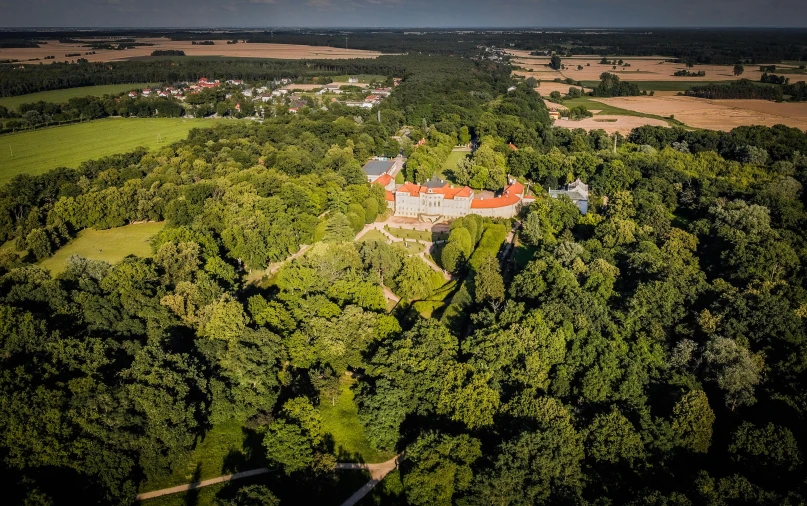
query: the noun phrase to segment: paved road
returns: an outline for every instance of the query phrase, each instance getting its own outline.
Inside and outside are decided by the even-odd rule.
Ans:
[[[341,506],[352,506],[362,498],[390,472],[397,467],[399,455],[385,462],[372,464],[346,463],[337,463],[336,470],[365,470],[369,471],[372,479],[343,503]],[[269,473],[269,469],[265,468],[256,469],[222,476],[202,481],[138,494],[136,500],[141,501],[154,498],[197,489],[216,484]]]

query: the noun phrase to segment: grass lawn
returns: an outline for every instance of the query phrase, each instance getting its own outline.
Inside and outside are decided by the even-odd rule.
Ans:
[[[410,256],[419,254],[424,251],[426,247],[425,244],[411,241],[394,242],[393,244],[396,247],[400,248],[405,254]]]
[[[129,255],[134,255],[142,257],[152,257],[152,251],[149,240],[165,227],[165,222],[136,224],[105,230],[88,229],[80,232],[77,238],[61,248],[51,257],[42,261],[39,266],[50,271],[54,276],[64,271],[70,256],[76,255],[95,260],[103,260],[113,264],[119,262]]]
[[[471,154],[470,151],[464,150],[453,150],[449,155],[443,165],[438,175],[438,177],[445,179],[445,172],[454,170],[458,162],[462,159],[467,157]]]
[[[77,167],[81,162],[132,150],[141,146],[152,149],[186,138],[191,129],[215,125],[215,120],[169,118],[109,118],[83,123],[52,127],[0,136],[0,184],[7,183],[13,176],[24,173],[38,175],[58,167]]]
[[[41,92],[11,97],[4,97],[0,98],[0,105],[10,109],[16,109],[20,104],[33,103],[41,101],[45,102],[60,103],[64,103],[72,98],[92,96],[99,97],[106,95],[121,93],[153,86],[149,83],[135,83],[131,84],[122,84],[91,86],[72,88]]]
[[[248,433],[243,429],[241,421],[233,419],[214,426],[198,443],[195,449],[189,456],[184,466],[177,466],[173,473],[141,484],[140,492],[150,491],[212,478],[226,474],[261,467],[260,462],[250,462],[245,452],[245,445],[248,439]]]
[[[374,229],[369,231],[359,239],[359,242],[372,242],[377,241],[387,243],[388,239],[383,233]]]
[[[334,451],[339,462],[362,462],[373,463],[386,461],[393,457],[394,453],[375,450],[364,435],[363,428],[358,418],[358,411],[354,401],[354,396],[351,387],[356,381],[348,376],[342,376],[340,380],[341,384],[341,394],[335,401],[335,405],[332,405],[330,399],[322,399],[319,407],[322,419],[322,429],[333,437]]]
[[[433,233],[428,231],[407,229],[387,226],[386,229],[390,234],[398,238],[405,239],[411,239],[426,242],[432,242],[438,240],[447,239],[448,234],[443,232],[437,233]]]

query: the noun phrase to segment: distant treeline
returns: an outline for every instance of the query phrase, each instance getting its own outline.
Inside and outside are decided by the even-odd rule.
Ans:
[[[376,59],[332,60],[249,60],[236,58],[216,60],[149,61],[104,62],[77,64],[28,65],[23,69],[8,67],[0,67],[0,96],[14,96],[37,92],[84,86],[149,82],[164,82],[195,81],[202,77],[214,77],[255,81],[264,81],[282,78],[296,78],[351,74],[372,74],[394,76],[403,76],[411,59],[400,57],[385,57]]]
[[[182,117],[185,113],[185,107],[174,98],[147,97],[131,98],[122,94],[118,96],[71,98],[68,102],[60,103],[39,102],[20,105],[17,111],[11,111],[0,105],[0,121],[0,133],[5,133],[48,126],[115,116],[130,117]]]
[[[477,46],[493,46],[558,52],[563,55],[619,55],[640,56],[665,55],[697,63],[730,64],[741,62],[749,64],[767,64],[788,60],[807,61],[807,29],[707,29],[703,30],[671,29],[604,31],[599,33],[574,29],[540,33],[528,30],[462,32],[447,30],[392,30],[381,33],[371,30],[354,30],[347,34],[342,30],[290,30],[269,32],[235,31],[204,32],[162,29],[164,30],[140,30],[84,32],[49,32],[46,37],[83,38],[90,36],[109,38],[125,36],[132,37],[168,37],[174,40],[238,40],[337,47],[344,48],[346,35],[348,48],[395,53],[415,52],[461,56],[475,56],[479,52]],[[35,31],[23,32],[5,32],[0,35],[0,40],[42,39],[45,35]]]
[[[44,42],[29,40],[0,40],[0,48],[38,48]]]
[[[778,86],[772,86],[758,85],[747,79],[744,79],[726,84],[710,84],[699,86],[695,86],[686,91],[685,95],[701,98],[716,99],[756,99],[781,101],[788,97],[792,101],[802,101],[807,100],[807,82],[800,82]],[[762,82],[772,82],[763,80]]]
[[[151,56],[185,56],[185,52],[182,50],[156,50],[151,53]]]

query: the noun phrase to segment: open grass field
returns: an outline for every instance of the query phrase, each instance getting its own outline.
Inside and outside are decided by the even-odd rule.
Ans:
[[[641,114],[665,117],[674,115],[675,119],[691,127],[727,131],[739,126],[752,125],[762,125],[771,126],[777,124],[783,124],[803,130],[807,129],[807,103],[778,103],[761,100],[712,100],[681,96],[658,96],[656,97],[635,97],[601,98],[591,100],[612,107],[633,111]]]
[[[76,167],[82,162],[132,150],[141,146],[151,149],[186,138],[191,129],[212,126],[217,121],[211,119],[150,118],[109,118],[82,123],[46,128],[0,136],[0,184],[5,183],[15,175],[25,173],[33,175],[40,174],[58,167]]]
[[[380,52],[329,47],[286,44],[252,43],[227,44],[225,40],[216,40],[214,45],[193,45],[191,41],[175,41],[165,38],[136,38],[137,42],[153,44],[124,50],[93,50],[80,43],[61,43],[57,40],[48,40],[38,48],[0,48],[0,60],[10,59],[24,62],[38,59],[44,64],[74,60],[79,57],[65,57],[71,53],[82,53],[81,59],[85,58],[91,62],[116,61],[137,58],[149,57],[154,50],[181,50],[188,56],[211,56],[290,59],[328,59],[373,58],[380,56]],[[43,60],[47,56],[55,56],[54,60]],[[82,54],[91,51],[95,51],[96,54],[87,55]]]
[[[445,171],[452,171],[456,166],[459,161],[469,156],[471,151],[463,149],[461,150],[455,148],[449,155],[446,159],[438,175],[441,178],[445,178]]]
[[[11,97],[4,97],[0,98],[0,106],[4,106],[8,109],[16,109],[20,104],[33,103],[41,101],[55,103],[64,103],[72,98],[92,96],[99,97],[106,95],[127,92],[133,90],[145,88],[154,85],[150,83],[136,83],[132,84],[125,84],[105,85],[81,87],[35,93]]]
[[[61,248],[51,257],[42,261],[39,266],[50,271],[54,276],[64,271],[70,256],[75,255],[94,260],[102,260],[113,264],[119,262],[129,255],[135,255],[141,257],[152,257],[152,251],[149,240],[165,227],[165,222],[136,224],[105,230],[88,229],[79,233],[77,238]]]
[[[356,381],[350,377],[344,375],[340,378],[341,388],[341,393],[332,406],[331,399],[322,399],[319,408],[322,420],[322,429],[333,437],[335,453],[339,462],[360,462],[373,463],[386,461],[393,457],[395,453],[379,451],[373,448],[364,435],[363,428],[358,418],[358,413],[351,387]]]

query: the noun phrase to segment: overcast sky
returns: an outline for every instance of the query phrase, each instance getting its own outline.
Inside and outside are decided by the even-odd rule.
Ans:
[[[260,27],[486,27],[599,27],[680,26],[807,27],[807,0],[0,0],[0,26],[11,27],[39,26],[66,27],[188,27],[237,26]]]

